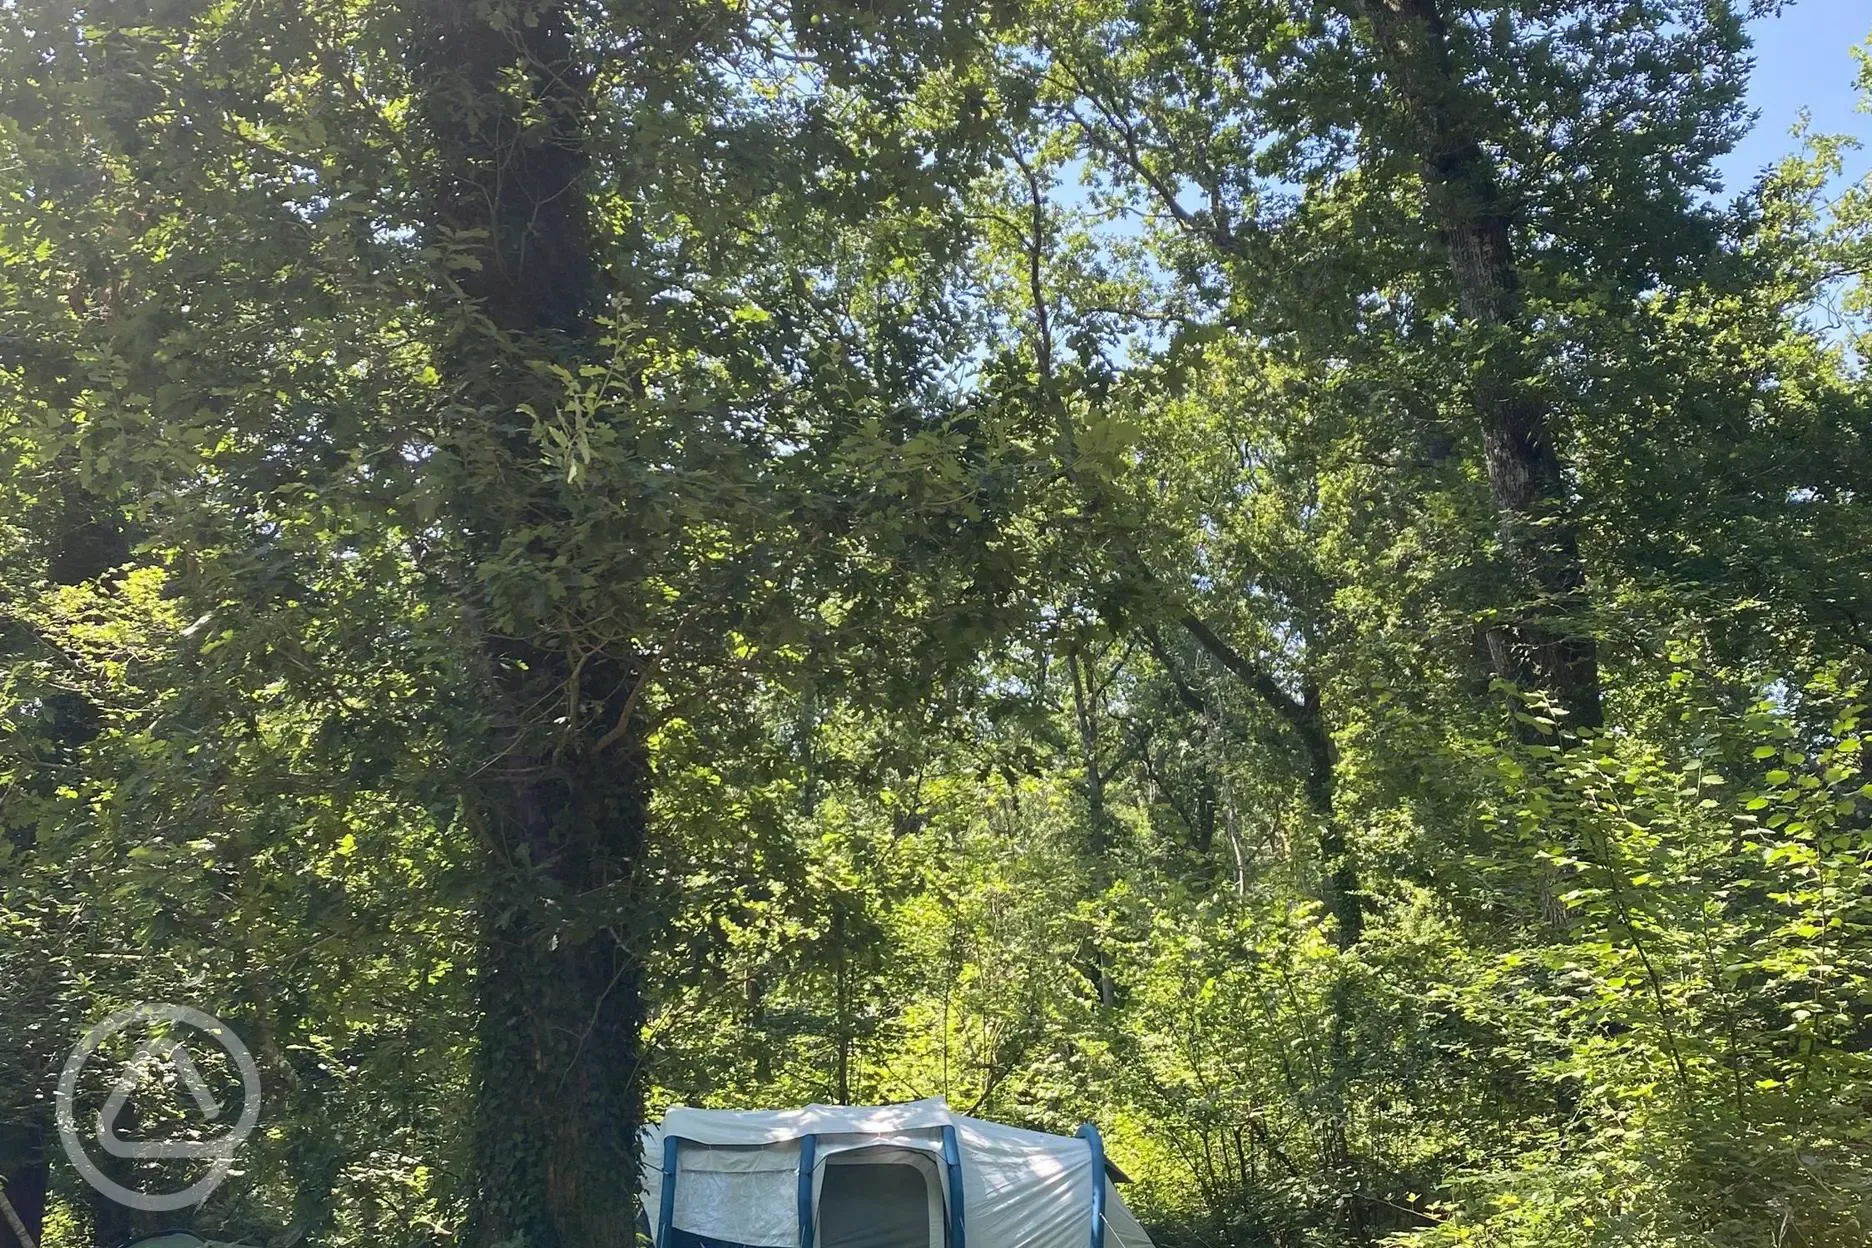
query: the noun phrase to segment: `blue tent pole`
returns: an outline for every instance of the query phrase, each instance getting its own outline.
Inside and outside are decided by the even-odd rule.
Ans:
[[[942,1147],[948,1182],[949,1198],[948,1224],[949,1228],[949,1242],[947,1248],[966,1248],[963,1200],[963,1183],[959,1151],[958,1135],[953,1125],[945,1125],[942,1129]]]
[[[1089,1248],[1104,1248],[1106,1183],[1104,1150],[1101,1137],[1095,1125],[1089,1122],[1081,1126],[1077,1134],[1088,1142],[1091,1155],[1093,1188],[1092,1195],[1092,1224]]]
[[[816,1136],[808,1134],[801,1137],[799,1144],[800,1152],[798,1173],[797,1204],[800,1239],[800,1248],[814,1248],[815,1231],[813,1201],[814,1173],[816,1149]]]
[[[666,1134],[663,1145],[663,1164],[660,1206],[655,1248],[670,1248],[672,1240],[673,1214],[679,1140],[673,1136]]]

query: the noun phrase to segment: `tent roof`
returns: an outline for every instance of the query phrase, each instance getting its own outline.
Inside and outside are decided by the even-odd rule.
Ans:
[[[777,1143],[810,1135],[839,1134],[885,1135],[917,1130],[933,1130],[966,1123],[997,1131],[1015,1130],[994,1124],[976,1123],[952,1112],[942,1098],[929,1098],[908,1103],[872,1107],[811,1104],[794,1110],[707,1110],[677,1106],[667,1110],[661,1125],[663,1133],[702,1144],[721,1145],[755,1145]]]
[[[972,1135],[994,1137],[1006,1144],[1053,1147],[1066,1137],[1013,1127],[954,1113],[943,1098],[933,1097],[910,1102],[879,1106],[842,1106],[815,1104],[785,1110],[714,1110],[674,1106],[667,1110],[657,1133],[708,1146],[756,1146],[782,1143],[811,1135],[891,1135],[912,1131],[936,1131],[951,1125]],[[1127,1177],[1107,1158],[1107,1169],[1115,1180],[1128,1182]]]

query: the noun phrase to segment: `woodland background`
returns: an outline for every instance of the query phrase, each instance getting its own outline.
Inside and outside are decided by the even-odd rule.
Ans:
[[[1746,128],[1747,24],[1774,6],[1685,0],[12,0],[0,27],[0,1182],[46,1246],[113,1245],[151,1223],[92,1195],[50,1134],[50,1086],[76,1037],[127,1001],[182,1001],[219,1014],[256,1050],[267,1094],[261,1128],[194,1225],[275,1245],[596,1248],[630,1243],[634,1125],[666,1103],[762,1106],[942,1095],[963,1112],[1058,1131],[1095,1119],[1162,1248],[1823,1246],[1872,1243],[1872,782],[1860,733],[1872,660],[1872,397],[1861,276],[1872,261],[1872,184],[1841,179],[1849,145],[1810,134],[1751,185],[1721,187],[1712,166]]]

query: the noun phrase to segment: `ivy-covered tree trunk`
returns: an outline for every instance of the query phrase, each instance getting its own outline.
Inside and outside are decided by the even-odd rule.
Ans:
[[[45,1148],[48,1132],[44,1115],[36,1115],[33,1120],[0,1126],[0,1191],[12,1207],[13,1214],[36,1244],[41,1233],[46,1202],[48,1170]],[[10,1218],[0,1218],[0,1248],[17,1248],[18,1237]]]
[[[628,886],[643,843],[650,790],[634,696],[646,673],[638,656],[572,652],[577,642],[493,592],[476,589],[469,605],[491,733],[465,803],[484,852],[473,1188],[467,1242],[480,1248],[620,1248],[633,1240],[641,958],[629,931]],[[431,233],[439,245],[463,249],[453,277],[469,306],[444,355],[456,418],[452,510],[475,587],[487,587],[495,564],[538,571],[560,555],[548,537],[516,545],[514,534],[563,514],[562,483],[541,472],[525,409],[553,404],[540,363],[576,367],[592,346],[598,271],[589,219],[585,141],[593,70],[581,60],[571,12],[549,0],[498,13],[452,0],[432,0],[418,66],[437,155]]]
[[[1500,190],[1497,173],[1470,120],[1472,104],[1450,58],[1447,26],[1435,0],[1355,0],[1351,13],[1369,19],[1381,68],[1404,105],[1404,121],[1420,162],[1430,222],[1440,235],[1460,313],[1482,333],[1482,348],[1472,371],[1472,400],[1479,420],[1490,491],[1516,592],[1523,598],[1508,621],[1488,634],[1495,674],[1524,688],[1546,690],[1566,710],[1572,727],[1594,727],[1603,722],[1596,645],[1578,619],[1587,605],[1586,582],[1547,405],[1535,388],[1534,365],[1525,347],[1521,291],[1511,234],[1511,210]]]
[[[13,1067],[23,1075],[21,1091],[39,1098],[15,1105],[0,1104],[0,1183],[20,1223],[36,1244],[41,1235],[49,1185],[50,1144],[53,1137],[47,1078],[64,1054],[43,1046],[57,1034],[47,1027],[24,1033],[16,1051],[0,1056],[0,1068]],[[43,551],[46,582],[56,587],[76,587],[106,576],[128,558],[128,543],[104,504],[79,487],[70,463],[54,464],[55,477],[44,519],[50,522]],[[46,798],[58,784],[72,784],[84,762],[84,751],[104,726],[101,711],[81,692],[67,689],[51,692],[40,698],[31,736],[39,737],[39,769],[17,797]],[[0,831],[10,858],[40,852],[41,830],[36,813],[15,822],[0,812]],[[8,1221],[0,1218],[0,1246],[11,1246],[18,1237]],[[49,1010],[50,1002],[42,997],[31,1005],[32,1011]]]
[[[604,919],[605,902],[624,887],[642,841],[648,787],[639,758],[592,756],[557,764],[521,750],[497,763],[503,773],[483,790],[480,813],[494,875],[483,913],[475,1152],[477,1179],[469,1244],[484,1246],[521,1242],[533,1248],[622,1248],[634,1239],[635,1130],[641,1116],[635,1076],[641,1023],[639,955],[620,923]]]

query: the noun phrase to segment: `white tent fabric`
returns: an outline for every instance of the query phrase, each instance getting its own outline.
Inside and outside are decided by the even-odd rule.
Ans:
[[[810,1106],[784,1111],[730,1111],[671,1108],[661,1125],[644,1128],[642,1194],[649,1225],[660,1234],[665,1140],[676,1139],[677,1170],[670,1229],[747,1248],[838,1248],[824,1244],[816,1221],[813,1244],[801,1244],[799,1207],[801,1140],[813,1137],[813,1208],[818,1209],[829,1159],[859,1149],[909,1150],[931,1156],[937,1175],[944,1175],[943,1128],[952,1128],[957,1142],[966,1248],[1092,1248],[1093,1149],[1087,1139],[1023,1130],[956,1114],[939,1098],[903,1104],[877,1107]],[[1104,1195],[1103,1243],[1108,1248],[1152,1248],[1148,1236],[1123,1203],[1108,1175],[1100,1174]],[[932,1229],[927,1248],[943,1248],[949,1187],[946,1181],[932,1185]],[[844,1164],[891,1159],[892,1152],[842,1158]]]

